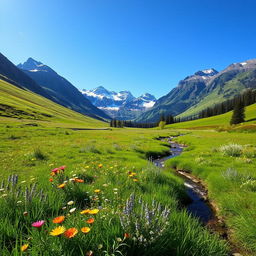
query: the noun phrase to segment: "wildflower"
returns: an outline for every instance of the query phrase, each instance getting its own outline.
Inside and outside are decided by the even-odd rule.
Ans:
[[[53,236],[58,236],[64,233],[66,229],[64,228],[66,227],[60,226],[58,227],[57,227],[50,232],[50,235]]]
[[[84,183],[84,180],[82,179],[75,178],[75,182],[80,183]]]
[[[53,172],[50,173],[51,176],[55,176],[56,174]]]
[[[98,247],[99,250],[103,248],[103,245],[101,244],[99,244]]]
[[[49,182],[53,182],[53,178],[51,178],[50,177]]]
[[[134,182],[137,182],[139,180],[137,179],[133,179]]]
[[[125,233],[124,236],[124,238],[129,238],[130,236],[130,234],[129,233]]]
[[[21,251],[23,252],[27,250],[29,245],[30,244],[25,244],[21,246]]]
[[[89,250],[91,251],[86,252],[86,256],[93,256],[93,251]]]
[[[61,170],[64,170],[66,167],[64,164],[63,166],[61,166],[57,169]]]
[[[103,167],[103,164],[99,164],[98,167],[101,168]]]
[[[88,209],[81,211],[80,214],[86,214],[90,212],[90,210]]]
[[[22,213],[24,214],[22,215],[27,216],[28,214],[28,212],[26,211]]]
[[[68,207],[65,206],[61,208],[63,209],[61,210],[64,210]]]
[[[79,231],[75,228],[69,228],[69,229],[65,231],[64,236],[68,238],[73,238],[78,232]]]
[[[65,216],[59,216],[53,219],[53,223],[58,223],[58,224],[63,222],[65,220]]]
[[[90,228],[88,227],[85,227],[81,228],[81,231],[84,233],[89,233],[90,232]]]
[[[59,168],[55,168],[51,170],[51,172],[56,174],[59,170]]]
[[[118,237],[117,239],[116,237],[117,242],[122,242],[122,239]]]
[[[39,228],[43,226],[45,222],[44,220],[39,220],[41,221],[37,221],[33,223],[32,224],[33,227]]]
[[[70,201],[66,204],[69,205],[73,205],[74,203],[74,201]]]
[[[118,188],[115,188],[112,190],[117,191],[118,191]]]
[[[98,189],[95,189],[94,192],[96,193],[98,193],[102,190]]]
[[[92,209],[94,210],[89,210],[89,212],[87,213],[94,215],[98,213],[99,211],[99,209]]]
[[[94,221],[94,218],[91,218],[86,221],[89,225],[90,224],[94,223],[95,219]]]
[[[63,183],[59,185],[58,188],[63,188],[67,185],[64,183]]]
[[[72,208],[72,210],[71,208],[69,212],[72,213],[76,210],[76,208]]]

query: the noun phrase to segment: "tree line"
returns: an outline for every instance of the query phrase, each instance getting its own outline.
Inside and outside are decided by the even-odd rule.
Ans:
[[[244,107],[256,103],[256,90],[251,89],[247,89],[246,91],[241,94],[236,96],[232,99],[227,100],[223,102],[216,104],[212,107],[208,107],[204,109],[198,113],[190,116],[182,117],[174,117],[172,114],[166,115],[162,112],[160,115],[159,121],[150,123],[148,122],[140,123],[129,120],[118,120],[114,119],[110,121],[110,126],[120,128],[126,127],[141,128],[153,128],[159,126],[160,123],[170,124],[199,119],[218,115],[223,114],[232,110],[234,111],[230,124],[234,124],[243,122],[244,118]]]

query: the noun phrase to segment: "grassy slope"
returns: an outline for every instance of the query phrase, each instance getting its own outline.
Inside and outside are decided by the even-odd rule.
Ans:
[[[210,128],[214,128],[222,126],[229,126],[229,122],[231,118],[232,114],[232,111],[227,113],[220,115],[207,118],[190,121],[169,125],[167,126],[168,128],[189,129],[193,129]],[[251,127],[256,129],[256,120],[251,120],[256,118],[256,104],[254,104],[247,107],[245,113],[247,122],[246,122],[239,126],[241,127],[247,128]]]
[[[188,134],[177,139],[179,142],[187,144],[189,146],[182,155],[174,159],[168,160],[167,166],[190,172],[204,180],[207,185],[210,198],[215,202],[220,209],[220,213],[224,218],[230,229],[230,236],[234,243],[239,247],[243,247],[248,251],[248,255],[256,255],[256,248],[255,244],[256,236],[256,230],[255,219],[256,205],[255,196],[256,186],[255,182],[256,178],[256,133],[242,133],[232,132],[232,133],[201,130],[199,131],[191,131]],[[224,155],[220,150],[221,146],[230,144],[231,143],[242,145],[243,151],[237,156]]]
[[[182,155],[169,161],[167,165],[190,172],[204,180],[207,185],[210,197],[217,205],[220,209],[220,213],[224,218],[230,229],[230,236],[234,243],[245,248],[245,255],[256,255],[256,249],[255,243],[256,235],[255,217],[256,205],[255,197],[256,185],[255,184],[256,176],[255,172],[256,168],[256,136],[255,132],[256,126],[256,104],[246,107],[246,118],[247,122],[232,128],[228,127],[232,112],[217,116],[208,118],[169,125],[168,128],[181,128],[190,130],[188,134],[177,139],[179,141],[189,146]],[[225,155],[220,151],[222,145],[237,144],[242,146],[242,151],[236,156]],[[227,126],[226,130],[231,132],[217,132],[213,130],[207,130],[223,126]],[[250,131],[250,133],[245,133],[245,131]]]
[[[244,73],[240,74],[232,80],[225,83],[225,86],[222,90],[218,87],[213,90],[210,94],[205,97],[198,103],[179,115],[177,116],[180,117],[184,117],[196,114],[205,109],[214,105],[218,103],[220,103],[230,98],[234,97],[235,94],[237,94],[241,93],[242,89],[245,89],[245,87],[240,81],[240,79],[242,79],[248,75],[248,71]],[[221,91],[221,93],[218,92]]]
[[[86,127],[91,128],[93,127],[98,128],[107,126],[107,124],[103,122],[94,119],[83,115],[57,104],[49,100],[34,93],[20,89],[0,79],[0,104],[5,104],[0,106],[0,122],[3,123],[37,123],[44,126],[71,127]],[[2,111],[1,108],[6,108]]]

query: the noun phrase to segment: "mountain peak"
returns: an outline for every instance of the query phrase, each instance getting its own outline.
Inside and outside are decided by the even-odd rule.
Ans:
[[[37,61],[30,57],[22,64],[21,62],[18,66],[17,64],[18,68],[25,70],[34,70],[38,68],[38,67],[44,65],[41,62]]]
[[[156,101],[156,99],[152,94],[148,93],[143,93],[145,94],[142,94],[139,98],[143,99],[148,101],[148,100],[152,101]]]
[[[210,77],[215,75],[219,72],[217,71],[213,68],[209,68],[211,69],[207,69],[201,70],[195,73],[195,75],[202,76],[206,76]]]

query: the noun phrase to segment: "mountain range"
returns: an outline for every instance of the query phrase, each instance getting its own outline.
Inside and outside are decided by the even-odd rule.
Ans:
[[[220,72],[216,71],[214,68],[199,71],[192,75],[188,76],[179,82],[177,86],[171,90],[168,94],[158,99],[153,107],[149,110],[143,113],[138,118],[134,119],[138,122],[154,122],[158,120],[161,114],[167,115],[171,114],[175,116],[183,117],[197,114],[200,111],[215,104],[232,98],[248,88],[256,88],[256,59],[246,61],[232,64]]]
[[[112,118],[123,120],[133,120],[137,122],[154,122],[158,121],[161,114],[167,115],[171,114],[180,117],[186,117],[198,114],[201,110],[232,98],[249,88],[256,89],[256,59],[231,64],[219,72],[212,68],[201,70],[182,79],[175,88],[171,89],[169,93],[157,100],[153,95],[146,93],[136,98],[128,91],[122,91],[118,92],[110,91],[101,86],[91,90],[85,90],[80,91],[67,80],[51,68],[44,64],[31,58],[23,63],[16,66],[3,55],[0,52],[0,79],[24,90],[30,91],[75,111],[94,118],[108,120]]]
[[[109,119],[109,116],[102,111],[96,107],[88,100],[84,97],[78,89],[67,80],[61,76],[56,72],[48,66],[42,63],[31,58],[28,58],[28,60],[22,64],[16,66],[22,71],[29,77],[35,81],[40,87],[44,89],[49,96],[56,102],[64,106],[81,113],[92,117]]]
[[[105,112],[105,113],[113,118],[123,120],[131,120],[137,117],[142,113],[151,108],[156,103],[156,99],[152,94],[146,93],[136,98],[128,91],[124,91],[116,92],[107,90],[102,85],[94,89],[90,90],[84,89],[80,92],[94,105]]]

